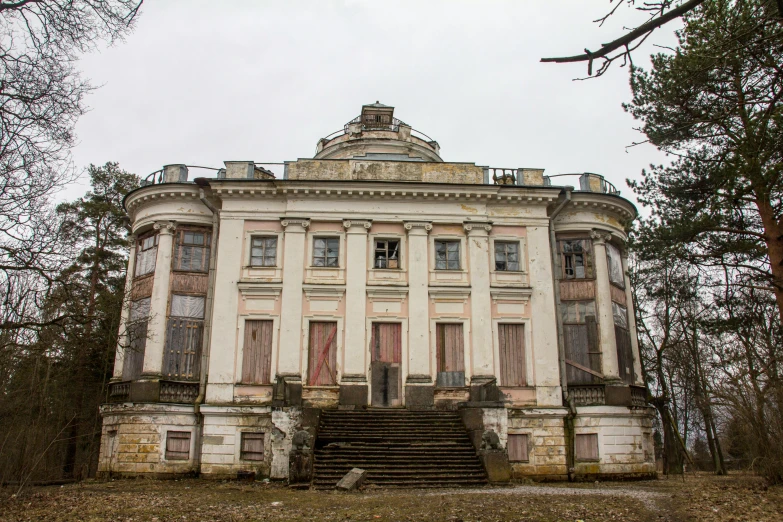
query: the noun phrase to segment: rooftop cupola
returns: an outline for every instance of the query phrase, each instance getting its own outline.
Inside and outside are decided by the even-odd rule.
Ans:
[[[377,102],[362,106],[361,114],[344,125],[342,129],[318,141],[315,159],[355,159],[393,161],[408,161],[441,162],[438,143],[404,122],[394,117],[394,108]]]

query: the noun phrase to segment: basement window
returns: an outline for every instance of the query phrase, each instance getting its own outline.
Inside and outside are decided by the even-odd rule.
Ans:
[[[400,267],[399,262],[400,253],[399,252],[399,240],[390,240],[384,239],[375,241],[374,260],[373,266],[377,269],[397,269]]]
[[[597,434],[577,434],[575,437],[575,456],[577,461],[599,461],[598,448],[598,439]]]
[[[528,445],[528,434],[508,434],[507,449],[509,460],[511,462],[529,462]]]
[[[240,460],[259,461],[264,461],[264,432],[243,432],[241,435],[241,445]]]
[[[190,445],[191,433],[183,431],[167,431],[165,458],[168,460],[188,460],[190,453]]]

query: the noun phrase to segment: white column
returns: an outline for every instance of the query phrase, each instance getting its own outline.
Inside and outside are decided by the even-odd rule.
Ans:
[[[156,262],[150,304],[150,314],[148,324],[148,337],[146,341],[143,365],[143,376],[159,377],[161,375],[166,337],[166,323],[171,271],[173,244],[173,234],[176,228],[176,224],[172,222],[156,222],[153,227],[158,231],[158,240]]]
[[[419,382],[432,382],[432,370],[430,366],[429,325],[429,307],[428,282],[429,276],[428,253],[428,232],[433,228],[429,222],[406,222],[404,226],[408,233],[408,280],[409,284],[408,301],[408,324],[409,332],[408,355],[408,380]]]
[[[279,338],[277,375],[301,376],[302,325],[303,285],[305,254],[306,229],[309,225],[309,220],[303,219],[286,218],[280,222],[285,229],[284,240],[284,251],[283,284],[281,298],[280,334]]]
[[[557,311],[554,293],[551,248],[548,225],[527,226],[527,237],[530,277],[532,291],[529,305],[530,307],[532,347],[526,347],[527,350],[533,349],[534,383],[536,390],[536,400],[539,407],[547,406],[562,407],[562,389],[560,383],[560,374],[556,315]]]
[[[599,341],[602,360],[602,368],[606,383],[610,383],[614,381],[620,381],[616,342],[614,330],[614,325],[608,265],[605,242],[612,236],[606,232],[594,230],[591,234],[593,248],[596,284],[596,309],[600,341]]]
[[[491,229],[490,223],[464,223],[464,228],[467,233],[467,244],[471,290],[471,319],[472,371],[471,380],[494,377],[493,343],[489,267],[489,243],[488,234]]]
[[[346,220],[342,223],[346,230],[346,295],[345,336],[343,376],[352,378],[356,381],[366,380],[367,370],[365,337],[366,333],[366,310],[367,244],[368,232],[372,223],[365,220]]]
[[[628,322],[629,332],[634,360],[633,363],[635,378],[635,384],[643,386],[644,382],[642,377],[642,373],[635,317],[635,309],[633,299],[633,295],[629,276],[627,252],[623,250],[622,257],[622,265],[624,277]]]
[[[206,390],[206,402],[212,404],[233,402],[237,351],[238,306],[239,298],[238,282],[241,276],[242,258],[242,243],[244,239],[244,220],[228,218],[221,216],[217,250],[213,291],[208,378]]]
[[[124,366],[125,349],[128,342],[128,336],[126,330],[130,312],[132,288],[136,258],[136,235],[131,235],[127,238],[131,246],[127,267],[123,302],[120,316],[118,342],[116,352],[112,380],[117,381],[121,380]]]

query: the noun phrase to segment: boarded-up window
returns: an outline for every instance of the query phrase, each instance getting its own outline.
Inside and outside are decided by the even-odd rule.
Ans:
[[[186,229],[177,231],[174,256],[174,270],[205,272],[208,271],[211,235],[207,230],[193,230]]]
[[[158,238],[157,234],[141,238],[137,241],[136,252],[135,277],[142,276],[154,272],[156,264]]]
[[[614,321],[619,373],[621,379],[628,384],[633,384],[635,380],[635,375],[633,369],[633,355],[631,343],[631,339],[628,327],[628,323],[627,308],[617,303],[612,302]]]
[[[599,459],[598,448],[598,438],[597,434],[577,434],[575,437],[575,452],[576,460],[583,461],[596,461]]]
[[[618,248],[608,242],[606,246],[608,269],[610,282],[622,288],[625,288],[624,279],[624,275],[622,267],[621,253]]]
[[[447,387],[459,387],[465,385],[464,346],[463,325],[460,323],[455,324],[441,323],[436,325],[437,361],[437,385]]]
[[[165,458],[168,460],[188,460],[190,453],[190,445],[191,433],[183,431],[167,431]]]
[[[198,296],[172,295],[170,316],[175,317],[182,317],[203,319],[204,317],[205,298]]]
[[[242,370],[242,382],[250,384],[269,384],[270,382],[273,329],[273,320],[246,320],[245,325]]]
[[[276,266],[277,252],[277,237],[253,237],[251,240],[251,247],[250,266],[255,266],[272,267]]]
[[[399,262],[400,258],[399,247],[400,244],[399,240],[393,239],[380,239],[375,241],[374,258],[373,266],[377,269],[396,269],[400,268]]]
[[[519,271],[519,242],[506,242],[496,241],[494,244],[495,266],[495,270],[500,271]]]
[[[565,279],[578,279],[593,278],[592,247],[591,241],[587,239],[574,239],[572,240],[562,240],[558,242],[558,249],[561,257],[562,269],[562,277]]]
[[[241,435],[241,446],[240,457],[242,460],[257,461],[263,461],[264,457],[264,433],[262,432],[257,433],[243,432]]]
[[[372,323],[371,352],[372,405],[381,407],[396,406],[401,404],[400,394],[401,382],[400,377],[401,355],[401,323]]]
[[[337,322],[310,322],[309,335],[309,374],[308,383],[312,386],[333,386],[337,384],[336,377],[336,346]]]
[[[498,324],[498,331],[500,366],[500,386],[524,386],[527,384],[526,377],[526,366],[524,332],[524,325],[520,324]]]
[[[435,268],[439,270],[459,270],[461,266],[460,263],[460,240],[437,240],[435,243]]]
[[[173,317],[168,322],[166,344],[163,365],[163,373],[166,378],[178,380],[197,380],[199,376],[200,361],[203,331],[203,320],[197,320]]]
[[[131,303],[129,320],[127,330],[128,337],[124,357],[122,376],[123,380],[134,380],[139,378],[142,372],[144,356],[147,338],[147,330],[150,308],[150,298],[143,298]]]
[[[507,448],[508,456],[510,462],[529,462],[528,447],[528,434],[508,434]]]
[[[566,362],[567,384],[590,384],[600,382],[601,377],[601,356],[595,314],[595,305],[593,301],[574,301],[561,304]]]

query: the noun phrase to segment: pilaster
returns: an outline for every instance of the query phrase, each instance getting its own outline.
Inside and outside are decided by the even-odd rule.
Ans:
[[[343,374],[352,376],[355,382],[366,382],[367,369],[366,352],[366,309],[367,247],[367,238],[372,222],[368,220],[346,220],[342,222],[346,232],[346,291],[345,336]]]
[[[472,359],[471,364],[472,372],[471,379],[494,376],[493,344],[489,265],[489,241],[488,236],[492,226],[487,222],[467,222],[463,224],[468,237],[467,244],[471,290],[471,348]]]
[[[409,339],[408,350],[409,354],[408,381],[423,384],[432,384],[432,370],[430,366],[428,287],[429,266],[428,261],[428,234],[432,227],[430,222],[405,222],[404,226],[408,234],[408,266],[409,288],[408,298],[409,308]]]
[[[600,343],[602,358],[602,368],[606,383],[620,382],[619,367],[615,335],[608,264],[606,250],[606,242],[612,236],[607,232],[593,229],[591,236],[593,248],[596,283],[596,310],[600,336]]]
[[[172,222],[155,222],[154,227],[158,232],[158,240],[156,262],[150,304],[150,314],[148,324],[148,336],[145,348],[142,377],[160,377],[162,369],[164,349],[166,338],[166,322],[171,271],[173,244],[173,234],[176,229],[176,224]]]
[[[303,276],[304,272],[306,231],[310,221],[302,218],[282,218],[281,223],[285,230],[284,237],[284,255],[283,282],[281,298],[280,336],[277,375],[301,378],[302,311],[303,299]]]

